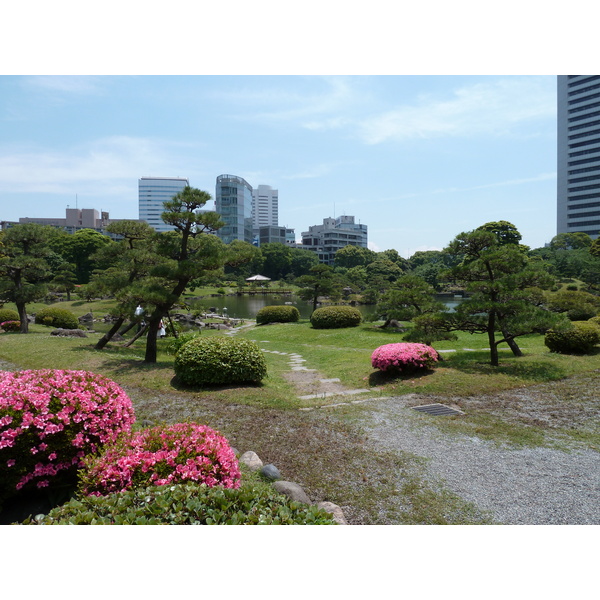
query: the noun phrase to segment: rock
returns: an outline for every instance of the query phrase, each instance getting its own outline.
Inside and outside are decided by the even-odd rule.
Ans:
[[[67,329],[57,328],[51,332],[51,335],[55,336],[59,336],[68,337],[66,336],[75,337],[87,337],[86,332],[80,329]]]
[[[255,471],[261,469],[263,466],[263,461],[259,458],[257,454],[252,451],[247,451],[240,457],[239,461],[249,467],[251,471]]]
[[[337,505],[333,503],[329,502],[318,502],[317,507],[326,511],[333,515],[334,520],[339,524],[344,525],[348,525],[343,513],[342,509]]]
[[[307,504],[311,504],[310,500],[302,488],[297,484],[292,482],[286,481],[277,481],[273,484],[273,488],[277,491],[289,497],[291,500]]]
[[[93,322],[94,320],[93,314],[90,312],[89,312],[84,315],[78,318],[79,322]]]
[[[274,481],[280,479],[281,479],[281,475],[279,471],[273,464],[268,464],[261,468],[260,474],[267,479]]]

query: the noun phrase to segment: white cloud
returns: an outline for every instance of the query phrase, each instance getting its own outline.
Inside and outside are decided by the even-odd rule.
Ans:
[[[489,83],[478,83],[455,90],[452,97],[443,100],[429,95],[420,97],[416,104],[401,106],[365,119],[358,126],[359,137],[368,144],[376,144],[391,140],[400,141],[417,138],[431,138],[486,135],[500,136],[515,133],[517,126],[535,119],[556,117],[556,105],[553,80],[547,78],[520,77],[496,80]]]
[[[167,156],[167,146],[170,150],[174,144],[158,140],[120,136],[100,139],[82,146],[72,148],[62,152],[48,150],[44,148],[0,148],[0,192],[17,193],[70,193],[75,188],[106,194],[119,193],[125,183],[145,175],[177,175],[182,166],[175,166],[176,158]]]

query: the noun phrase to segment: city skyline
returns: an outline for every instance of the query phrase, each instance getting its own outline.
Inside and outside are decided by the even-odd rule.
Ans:
[[[376,252],[393,248],[406,257],[419,250],[441,249],[459,233],[493,220],[509,220],[521,231],[524,244],[540,248],[556,234],[556,76],[203,76],[0,76],[0,105],[3,134],[0,143],[0,220],[17,221],[21,217],[51,217],[62,214],[67,206],[109,211],[111,218],[138,218],[138,180],[142,177],[183,177],[215,198],[215,179],[221,173],[234,173],[254,186],[267,185],[279,190],[279,225],[300,232],[325,218],[352,215],[369,226],[369,246]]]

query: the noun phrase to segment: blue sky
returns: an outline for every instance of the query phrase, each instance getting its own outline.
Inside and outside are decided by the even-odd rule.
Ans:
[[[508,220],[518,227],[526,244],[537,248],[555,236],[556,176],[556,78],[552,76],[243,76],[0,76],[0,219],[64,216],[66,206],[107,210],[113,218],[137,218],[137,183],[140,176],[186,176],[192,185],[214,194],[216,176],[225,173],[238,174],[254,186],[265,183],[279,189],[280,224],[295,228],[298,235],[326,217],[350,214],[368,226],[370,246],[376,250],[395,248],[404,256],[423,249],[441,249],[457,234],[493,220]]]

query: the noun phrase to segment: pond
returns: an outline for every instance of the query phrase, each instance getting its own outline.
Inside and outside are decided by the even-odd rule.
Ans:
[[[302,319],[309,319],[312,312],[312,303],[304,301],[293,295],[245,295],[239,296],[232,296],[204,297],[196,301],[207,313],[213,307],[218,314],[227,314],[230,318],[254,319],[258,311],[265,306],[290,304],[297,307]],[[375,313],[375,305],[360,305],[356,306],[365,319]],[[463,298],[456,298],[440,297],[439,299],[450,309],[454,308],[461,302]]]

